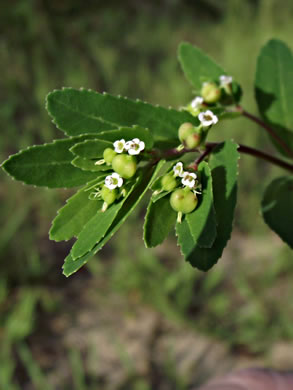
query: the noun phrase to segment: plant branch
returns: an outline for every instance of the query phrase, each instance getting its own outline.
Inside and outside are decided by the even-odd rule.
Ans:
[[[250,155],[264,160],[280,167],[292,173],[293,173],[293,164],[288,163],[285,161],[269,154],[254,148],[245,145],[239,144],[238,148],[238,152]],[[214,147],[220,144],[221,143],[210,142],[206,144],[208,148]],[[210,153],[212,149],[211,148],[209,153]]]
[[[288,155],[289,156],[293,158],[293,153],[291,149],[288,146],[278,135],[272,128],[259,118],[250,113],[245,110],[240,105],[236,107],[236,110],[242,114],[245,117],[256,123],[268,132],[273,139],[277,142]]]
[[[280,167],[292,173],[293,173],[293,164],[288,163],[285,161],[272,155],[257,149],[241,144],[240,143],[237,150],[241,153],[247,154],[266,161],[272,164]],[[190,149],[185,148],[181,150],[175,148],[167,150],[161,155],[156,158],[155,162],[159,161],[161,158],[172,157],[180,156],[186,153],[195,152],[199,152],[198,148]],[[222,143],[220,142],[207,142],[205,145],[205,149],[201,155],[195,160],[194,164],[190,166],[192,169],[196,169],[200,162],[204,160],[212,151],[215,147]]]
[[[208,156],[217,145],[209,144],[205,144],[206,148],[200,156],[196,159],[194,163],[190,165],[190,169],[191,168],[195,170],[199,169],[198,168],[198,165]]]

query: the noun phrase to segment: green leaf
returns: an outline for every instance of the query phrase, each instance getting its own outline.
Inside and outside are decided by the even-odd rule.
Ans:
[[[187,79],[196,89],[198,91],[200,90],[204,81],[212,80],[217,81],[221,75],[225,75],[226,73],[221,67],[208,56],[198,48],[188,43],[184,42],[179,45],[179,49],[178,54],[180,63],[184,73]]]
[[[93,249],[83,256],[75,260],[74,261],[70,253],[66,258],[63,268],[63,272],[65,276],[69,276],[76,272],[79,269],[107,243],[125,221],[141,200],[156,178],[164,162],[164,161],[158,163],[156,167],[149,168],[145,168],[140,176],[140,180],[118,213],[112,224],[103,239],[99,242],[96,245]]]
[[[103,202],[98,200],[89,200],[89,191],[87,191],[88,185],[77,192],[77,193],[68,199],[66,205],[59,210],[57,215],[53,221],[49,234],[50,239],[57,241],[68,240],[73,237],[77,237],[83,228],[86,223],[101,209]]]
[[[199,197],[199,204],[197,208],[191,213],[186,215],[186,219],[192,236],[195,243],[200,247],[206,248],[210,248],[213,244],[215,240],[217,233],[216,222],[217,224],[216,217],[214,207],[213,192],[212,183],[212,178],[210,168],[206,162],[202,162],[199,166],[198,169],[200,173],[200,177],[202,186],[202,193]]]
[[[95,253],[92,251],[87,253],[83,256],[75,260],[72,257],[71,253],[70,252],[66,258],[65,258],[63,266],[63,274],[67,277],[71,276],[74,273],[87,263],[88,260],[93,257]]]
[[[105,212],[101,211],[101,209],[87,222],[82,230],[78,236],[77,240],[74,244],[71,251],[71,255],[74,261],[75,260],[84,255],[91,250],[92,250],[96,243],[100,241],[105,235],[119,211],[125,202],[127,198],[135,187],[133,184],[129,190],[127,195],[118,202],[111,205],[109,207]]]
[[[293,112],[292,107],[293,85],[293,54],[289,47],[281,41],[274,39],[268,42],[262,49],[258,58],[255,83],[255,93],[258,106],[260,113],[265,121],[269,124],[288,147],[293,151]],[[288,155],[273,138],[273,142],[281,153]]]
[[[90,137],[90,136],[73,137],[68,139],[57,140],[52,143],[30,147],[12,156],[4,162],[2,166],[6,172],[16,179],[28,184],[32,184],[38,186],[46,186],[50,188],[68,188],[83,185],[96,177],[96,174],[92,172],[87,172],[73,166],[71,163],[73,156],[69,149],[74,145]]]
[[[101,133],[97,135],[97,139],[89,140],[80,143],[73,146],[71,152],[81,157],[90,159],[93,158],[99,158],[103,156],[103,153],[106,148],[113,148],[113,142],[122,138],[126,141],[131,140],[134,138],[138,138],[145,143],[145,149],[151,149],[153,145],[153,137],[149,131],[138,126],[134,126],[131,128],[120,128],[117,130],[105,132]]]
[[[109,165],[105,164],[97,165],[95,164],[97,160],[91,160],[76,156],[71,162],[74,166],[86,171],[99,172],[103,171],[112,170],[112,167]]]
[[[238,158],[237,145],[232,141],[226,141],[215,148],[210,158],[209,165],[211,170],[213,182],[214,208],[215,208],[217,223],[217,236],[211,248],[201,248],[195,241],[191,233],[189,225],[186,218],[180,223],[176,223],[176,232],[178,236],[178,242],[181,247],[181,250],[186,259],[193,266],[201,270],[206,271],[214,265],[221,256],[224,248],[230,238],[237,195]]]
[[[99,158],[103,157],[103,153],[106,148],[113,148],[113,144],[110,142],[99,139],[95,139],[93,140],[87,140],[77,144],[73,146],[70,150],[72,153],[83,158],[90,159],[95,158]]]
[[[150,200],[147,211],[145,219],[144,230],[144,239],[146,247],[154,247],[162,243],[169,233],[171,229],[175,226],[177,214],[171,207],[169,197],[165,197],[158,200],[154,203]]]
[[[293,234],[292,230],[293,222],[293,177],[287,177],[281,177],[274,180],[270,183],[265,192],[262,202],[262,214],[265,221],[273,231],[277,233],[281,238],[285,242],[293,249]]]
[[[137,125],[135,125],[131,127],[120,127],[119,129],[100,133],[97,136],[98,139],[102,139],[113,143],[117,140],[121,139],[125,139],[126,141],[130,140],[134,138],[138,138],[145,143],[145,149],[148,149],[147,150],[152,148],[154,143],[152,134],[149,130]]]
[[[177,138],[178,127],[185,122],[189,122],[197,124],[198,120],[190,114],[184,111],[178,111],[157,106],[153,106],[147,103],[138,100],[136,101],[121,97],[116,97],[105,93],[103,94],[89,90],[79,90],[68,88],[60,90],[56,90],[50,93],[47,97],[47,108],[55,124],[69,136],[88,133],[98,133],[108,130],[112,130],[120,126],[127,126],[138,125],[149,129],[156,139],[160,139]]]

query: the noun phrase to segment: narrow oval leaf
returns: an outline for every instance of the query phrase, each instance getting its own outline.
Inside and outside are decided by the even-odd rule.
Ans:
[[[293,151],[293,112],[292,107],[293,85],[293,53],[286,44],[279,40],[273,39],[268,42],[262,49],[258,58],[257,64],[255,84],[255,93],[256,99],[260,113],[265,121],[269,124],[288,147]],[[273,139],[271,139],[280,152],[287,156],[289,154]]]
[[[77,144],[73,146],[70,150],[72,153],[83,158],[90,159],[95,158],[99,158],[103,157],[103,153],[106,148],[113,148],[113,144],[110,142],[99,139],[95,139],[93,140],[87,140]]]
[[[209,161],[209,165],[211,170],[213,183],[214,209],[215,208],[217,224],[217,236],[211,248],[201,248],[195,241],[191,233],[189,225],[186,218],[180,223],[176,223],[176,231],[178,238],[178,242],[185,259],[190,262],[192,266],[196,267],[201,270],[206,271],[212,267],[222,255],[222,253],[231,235],[235,205],[236,205],[237,191],[238,161],[239,155],[237,151],[237,145],[232,141],[227,141],[217,146],[214,150]]]
[[[150,149],[152,148],[154,143],[152,134],[149,130],[137,125],[135,125],[131,127],[120,127],[119,129],[100,133],[97,136],[98,139],[100,139],[108,141],[113,143],[117,140],[121,139],[125,139],[126,141],[131,140],[134,138],[138,138],[145,143],[145,149]]]
[[[2,166],[6,172],[16,179],[28,184],[39,186],[46,186],[50,188],[68,188],[83,185],[96,177],[96,173],[83,171],[70,163],[74,156],[69,149],[77,143],[82,141],[91,136],[74,137],[67,139],[57,140],[52,143],[30,147],[12,156],[4,162]]]
[[[186,218],[190,231],[195,243],[200,247],[206,248],[210,248],[213,244],[215,240],[217,233],[216,222],[217,224],[216,217],[214,207],[213,192],[212,183],[212,178],[210,168],[206,162],[203,162],[199,165],[198,170],[200,173],[202,188],[202,194],[198,196],[199,198],[199,204],[197,208],[191,213],[186,215]]]
[[[293,223],[293,176],[289,177],[281,177],[276,179],[271,182],[265,191],[261,206],[262,215],[265,221],[273,231],[277,233],[284,242],[286,242],[293,250],[293,229],[292,231]]]
[[[162,243],[169,233],[172,228],[174,228],[176,221],[177,213],[171,208],[170,204],[169,197],[165,197],[160,199],[155,202],[150,201],[147,211],[145,219],[144,230],[144,240],[146,247],[154,247]]]
[[[226,73],[222,68],[222,67],[215,62],[213,60],[197,47],[185,42],[184,42],[179,45],[179,49],[178,53],[179,61],[187,79],[196,89],[198,92],[201,88],[203,82],[209,80],[213,80],[217,81],[221,75],[225,75]]]
[[[98,134],[96,139],[87,140],[75,145],[71,148],[71,152],[81,157],[89,159],[94,158],[99,158],[103,156],[103,153],[106,148],[114,148],[112,143],[118,140],[123,139],[126,141],[132,140],[134,138],[138,138],[145,143],[145,149],[151,149],[153,145],[153,137],[149,131],[138,126],[135,126],[131,128],[120,128],[117,130],[105,132]]]
[[[74,195],[67,200],[66,205],[59,210],[57,215],[53,221],[49,234],[50,239],[57,241],[68,240],[74,237],[77,237],[86,224],[101,208],[103,202],[98,200],[89,200],[89,191],[87,191],[87,186],[81,189]]]
[[[161,168],[166,162],[162,161],[157,164],[157,166],[152,168],[148,167],[144,169],[141,176],[141,180],[138,182],[136,186],[127,199],[125,203],[118,213],[112,224],[104,237],[101,241],[97,243],[93,249],[83,256],[75,260],[72,259],[71,253],[66,257],[65,262],[63,266],[63,272],[65,276],[70,276],[83,266],[93,256],[108,242],[126,220],[131,213],[139,203],[156,178]]]
[[[157,106],[152,105],[138,100],[135,101],[124,97],[116,97],[105,93],[103,94],[89,90],[79,90],[68,88],[60,90],[56,90],[50,93],[47,97],[47,109],[57,127],[65,132],[69,136],[88,133],[98,133],[108,130],[112,130],[117,127],[138,125],[149,129],[156,139],[177,138],[178,127],[185,122],[189,122],[197,124],[198,120],[186,111],[178,111]]]

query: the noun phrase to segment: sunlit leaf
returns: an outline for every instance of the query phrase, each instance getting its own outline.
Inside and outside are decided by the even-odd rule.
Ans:
[[[183,41],[179,46],[178,54],[180,63],[183,70],[188,81],[194,86],[197,91],[200,91],[203,81],[217,81],[221,75],[225,75],[227,73],[219,65],[206,54],[197,47]]]
[[[108,130],[113,130],[121,126],[130,126],[137,125],[150,130],[155,139],[176,139],[179,126],[185,122],[191,122],[198,125],[198,119],[184,111],[177,111],[173,109],[156,106],[137,100],[136,101],[122,97],[116,97],[105,93],[103,94],[89,90],[79,90],[68,88],[60,90],[56,90],[49,94],[47,98],[47,108],[55,124],[69,136],[90,133],[98,133]]]
[[[96,173],[84,171],[72,165],[71,162],[74,156],[69,149],[74,145],[92,136],[86,136],[74,137],[67,139],[57,140],[52,143],[30,147],[12,156],[2,164],[3,168],[12,176],[16,179],[28,184],[32,184],[38,186],[46,186],[50,188],[68,188],[82,185],[95,178]]]

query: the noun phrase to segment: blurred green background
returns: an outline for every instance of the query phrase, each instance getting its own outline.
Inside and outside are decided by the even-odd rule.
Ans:
[[[293,368],[293,293],[292,289],[293,271],[292,252],[263,224],[258,209],[263,190],[273,177],[284,172],[244,155],[240,162],[239,195],[233,236],[219,264],[206,275],[192,268],[181,257],[173,236],[163,245],[153,250],[146,250],[141,239],[142,234],[143,212],[139,210],[95,259],[91,260],[88,266],[69,279],[62,276],[60,267],[72,243],[49,243],[48,234],[51,220],[70,194],[69,190],[49,190],[23,186],[1,172],[0,205],[2,224],[0,235],[1,262],[0,287],[0,390],[30,389],[119,390],[126,389],[141,390],[188,389],[221,372],[248,364],[269,365],[279,368]],[[48,142],[63,135],[52,124],[44,106],[46,93],[64,86],[82,87],[138,98],[160,105],[178,107],[187,103],[192,97],[192,90],[184,78],[176,58],[177,45],[183,40],[196,44],[213,57],[242,85],[244,91],[243,106],[253,113],[257,112],[253,96],[253,83],[257,54],[262,45],[272,37],[283,39],[290,45],[293,37],[292,21],[293,5],[292,0],[181,0],[133,1],[25,0],[2,0],[0,7],[0,45],[1,61],[0,116],[1,120],[0,161],[30,144]],[[231,137],[240,142],[272,152],[272,148],[264,132],[243,118],[216,126],[210,139],[215,140]]]

